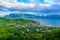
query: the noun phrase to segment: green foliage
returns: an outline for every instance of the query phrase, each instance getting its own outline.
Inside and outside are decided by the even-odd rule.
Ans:
[[[50,27],[40,26],[40,23],[32,20],[18,19],[0,19],[0,40],[60,40],[60,28],[56,28]]]
[[[60,40],[60,29],[53,29],[49,32],[47,32],[46,36],[46,40]]]

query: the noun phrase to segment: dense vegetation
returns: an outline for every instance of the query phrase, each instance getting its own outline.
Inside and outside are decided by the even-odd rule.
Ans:
[[[41,26],[40,27],[40,23],[32,20],[20,19],[2,19],[1,17],[0,22],[0,40],[60,40],[60,28],[53,27]]]

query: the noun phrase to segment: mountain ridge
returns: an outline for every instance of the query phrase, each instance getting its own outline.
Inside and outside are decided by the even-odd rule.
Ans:
[[[38,16],[38,15],[26,14],[17,13],[15,14],[10,14],[5,16],[5,18],[10,18],[15,19],[19,19],[24,18],[22,19],[26,18],[29,19],[27,18],[32,19],[60,19],[60,15],[48,15],[44,16],[46,15]]]

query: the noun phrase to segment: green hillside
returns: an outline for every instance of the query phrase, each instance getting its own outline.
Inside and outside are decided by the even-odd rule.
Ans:
[[[53,27],[41,26],[40,27],[40,22],[37,22],[32,20],[20,19],[2,19],[1,17],[0,22],[0,40],[60,40],[60,28]]]

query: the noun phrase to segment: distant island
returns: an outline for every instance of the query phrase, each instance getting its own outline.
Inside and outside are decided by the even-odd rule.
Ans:
[[[4,18],[8,18],[17,19],[26,18],[30,19],[28,18],[33,19],[60,19],[60,15],[43,15],[39,16],[37,15],[27,14],[17,13],[14,13],[4,16]]]

